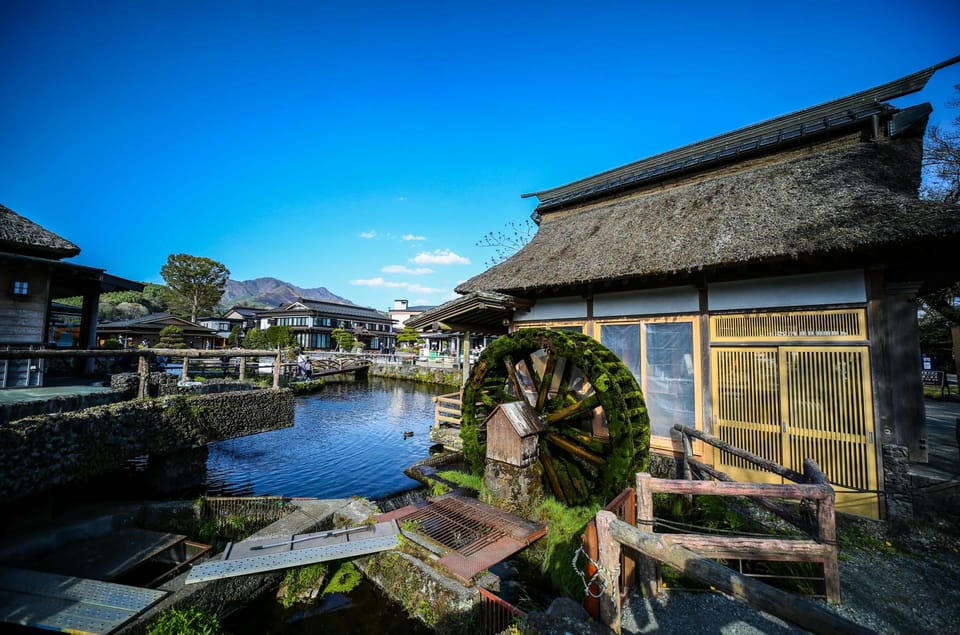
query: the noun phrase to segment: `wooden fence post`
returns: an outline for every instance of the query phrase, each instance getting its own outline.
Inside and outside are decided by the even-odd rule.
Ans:
[[[182,361],[182,365],[181,380],[184,381],[188,381],[189,379],[188,373],[189,363],[189,359],[185,354]]]
[[[273,375],[273,388],[278,390],[279,386],[279,381],[281,369],[281,352],[278,350],[276,354],[274,362]]]
[[[138,367],[139,382],[138,393],[138,398],[143,398],[147,396],[147,389],[149,374],[149,369],[148,354],[139,356]]]
[[[637,473],[636,501],[637,519],[637,524],[642,531],[653,532],[654,515],[651,486],[651,475],[647,473]],[[660,563],[646,555],[638,553],[637,571],[640,578],[639,585],[645,598],[651,598],[660,595],[660,586],[661,567]]]
[[[239,359],[239,380],[244,382],[246,373],[246,357],[242,355]]]
[[[613,512],[601,511],[596,515],[597,537],[599,556],[600,574],[603,581],[603,590],[599,599],[601,621],[618,635],[621,633],[621,598],[619,586],[619,568],[621,557],[621,545],[613,536],[611,532],[611,525],[618,520]]]

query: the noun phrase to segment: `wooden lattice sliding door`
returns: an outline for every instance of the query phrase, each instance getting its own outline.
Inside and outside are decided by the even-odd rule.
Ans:
[[[769,325],[776,329],[773,333],[762,327],[763,316],[713,316],[712,331],[721,333],[719,340],[737,337],[748,346],[714,346],[711,350],[714,433],[729,443],[801,472],[804,457],[813,458],[836,486],[838,510],[873,517],[879,516],[879,496],[875,493],[857,493],[853,490],[875,490],[879,489],[868,348],[865,344],[846,345],[839,342],[864,339],[861,312],[853,310],[825,321],[823,314],[770,314]],[[781,479],[725,452],[716,453],[716,466],[739,480],[779,483]],[[724,331],[722,320],[728,317],[750,326],[751,333]],[[776,339],[784,341],[782,345],[749,346],[750,341]],[[828,340],[827,345],[793,345],[787,341]],[[803,327],[810,324],[816,316],[817,328],[807,331]],[[837,329],[836,324],[846,321],[846,326]]]

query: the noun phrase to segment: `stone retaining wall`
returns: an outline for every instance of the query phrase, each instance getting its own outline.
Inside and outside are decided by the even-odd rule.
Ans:
[[[433,368],[427,366],[388,364],[373,364],[369,370],[369,374],[373,376],[414,381],[425,383],[447,385],[454,390],[458,389],[462,380],[461,370]]]
[[[31,416],[80,410],[86,408],[114,403],[128,399],[126,394],[114,391],[84,394],[66,395],[40,400],[0,404],[0,426],[8,422]]]
[[[253,390],[248,387],[238,391],[195,395],[174,395],[153,399],[138,399],[71,412],[26,417],[0,428],[0,497],[9,500],[23,498],[50,488],[83,480],[118,468],[128,459],[152,453],[168,453],[201,446],[212,442],[292,426],[295,400],[289,389],[269,389]]]

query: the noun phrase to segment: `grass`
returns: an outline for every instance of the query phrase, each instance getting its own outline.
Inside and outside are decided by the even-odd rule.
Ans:
[[[583,599],[585,590],[584,583],[571,564],[575,553],[580,546],[580,537],[589,521],[593,519],[600,508],[599,504],[580,507],[569,507],[548,496],[534,511],[534,517],[548,527],[547,535],[528,549],[532,563],[539,564],[540,572],[547,577],[556,591],[566,596],[579,601]]]
[[[441,471],[436,474],[441,478],[455,484],[461,487],[473,490],[477,492],[481,491],[482,487],[482,478],[483,477],[458,471]]]

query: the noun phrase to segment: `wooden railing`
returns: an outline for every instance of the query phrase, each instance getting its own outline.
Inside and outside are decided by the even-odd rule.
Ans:
[[[461,422],[462,410],[462,401],[459,392],[432,397],[435,404],[435,411],[434,428],[439,428],[445,424],[453,426],[459,426]]]
[[[216,358],[223,359],[239,358],[239,379],[244,380],[246,376],[246,359],[254,357],[271,357],[273,380],[273,387],[278,389],[280,375],[283,367],[281,350],[223,349],[178,349],[144,348],[135,349],[0,349],[0,360],[13,359],[125,358],[137,358],[140,380],[138,397],[146,396],[147,378],[149,374],[151,363],[156,361],[158,357],[182,360],[181,371],[181,378],[185,380],[189,375],[190,361],[195,360]]]
[[[621,569],[622,547],[628,547],[642,554],[638,569],[641,587],[648,595],[660,592],[659,566],[665,564],[754,606],[817,633],[859,633],[868,631],[832,612],[824,606],[775,588],[714,562],[711,558],[818,562],[823,563],[828,602],[839,603],[839,582],[832,488],[825,483],[789,484],[735,483],[656,479],[647,474],[637,474],[638,527],[634,527],[605,510],[597,513],[596,519],[599,569],[601,576],[600,619],[619,634],[622,600],[621,586],[618,573]],[[662,534],[652,532],[654,493],[760,497],[816,501],[818,505],[817,522],[819,529],[815,540],[778,537],[760,538],[716,536],[697,534]]]

